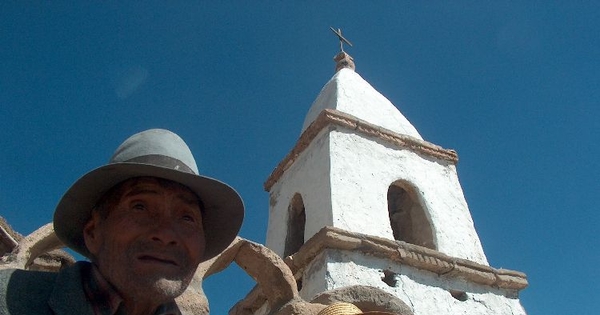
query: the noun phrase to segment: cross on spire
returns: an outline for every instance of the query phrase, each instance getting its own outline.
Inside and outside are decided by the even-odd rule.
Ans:
[[[345,43],[352,47],[352,45],[347,39],[343,37],[341,29],[338,28],[337,30],[332,27],[330,27],[330,28],[338,38],[340,42],[340,52],[344,52],[343,45],[343,43]]]
[[[341,29],[338,28],[337,30],[332,27],[330,28],[338,38],[340,42],[340,52],[333,58],[336,63],[336,67],[335,71],[337,72],[344,68],[348,68],[355,71],[355,65],[352,57],[344,51],[343,46],[344,42],[350,46],[353,46],[347,39],[343,37]]]

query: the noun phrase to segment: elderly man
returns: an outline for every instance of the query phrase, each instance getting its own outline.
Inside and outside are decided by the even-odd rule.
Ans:
[[[54,226],[56,234],[67,246],[89,258],[90,262],[79,262],[59,273],[7,270],[0,272],[0,314],[130,314],[180,314],[174,298],[182,294],[190,283],[199,263],[215,256],[224,250],[236,237],[243,219],[243,203],[237,192],[229,186],[217,180],[199,175],[194,158],[185,142],[177,135],[167,130],[153,129],[133,135],[118,148],[108,164],[86,174],[73,184],[59,202],[54,215]]]

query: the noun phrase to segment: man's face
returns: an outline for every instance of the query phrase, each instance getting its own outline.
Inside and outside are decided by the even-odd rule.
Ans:
[[[84,228],[84,237],[86,245],[101,273],[117,290],[125,298],[137,298],[141,296],[163,302],[167,301],[181,294],[187,288],[204,253],[205,243],[200,206],[197,196],[186,187],[175,183],[148,177],[127,180],[117,191],[118,198],[104,210],[109,212],[104,216],[95,211],[92,218]]]

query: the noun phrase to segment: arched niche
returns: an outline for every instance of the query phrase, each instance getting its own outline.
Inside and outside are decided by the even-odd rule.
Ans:
[[[389,219],[395,240],[398,240],[432,249],[436,249],[435,243],[433,237],[432,227],[427,215],[426,210],[417,194],[417,190],[409,183],[405,181],[396,181],[389,186],[387,194]]]
[[[285,245],[283,257],[291,255],[298,251],[304,243],[304,235],[306,220],[306,214],[304,204],[302,197],[298,192],[293,197],[288,208],[287,234],[286,235]]]

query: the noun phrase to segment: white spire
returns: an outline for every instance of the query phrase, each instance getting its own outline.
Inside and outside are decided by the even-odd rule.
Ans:
[[[350,68],[341,68],[323,88],[311,107],[307,114],[302,128],[302,133],[311,124],[324,109],[334,109],[351,115],[400,134],[407,135],[422,140],[422,138],[415,128],[389,100],[376,90],[358,74]]]

